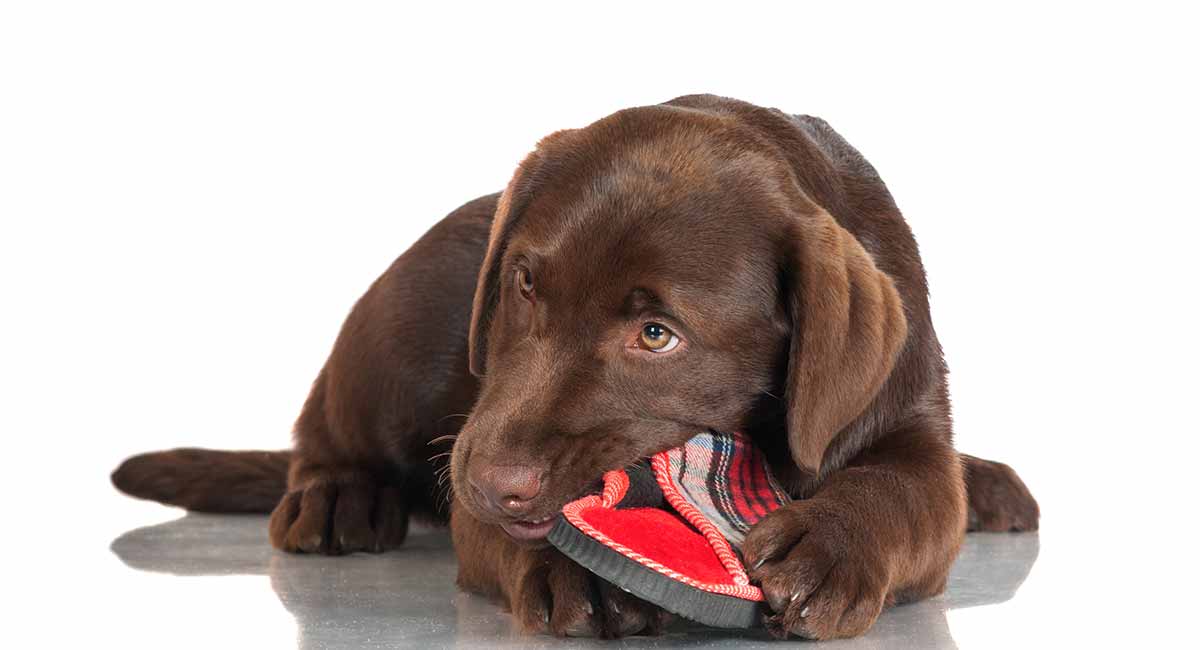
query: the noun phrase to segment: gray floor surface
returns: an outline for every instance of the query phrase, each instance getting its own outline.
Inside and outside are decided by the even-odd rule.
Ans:
[[[760,631],[738,632],[714,631],[684,624],[673,625],[665,636],[608,642],[523,636],[515,630],[510,616],[489,600],[459,592],[454,585],[456,563],[445,530],[414,529],[402,550],[381,555],[357,555],[335,558],[287,555],[273,551],[266,542],[266,518],[258,516],[214,516],[190,514],[174,521],[129,531],[113,541],[110,549],[125,565],[140,572],[178,576],[265,576],[272,592],[295,620],[296,645],[301,648],[440,647],[532,648],[541,647],[782,647]],[[1012,598],[1030,572],[1040,552],[1037,534],[970,535],[944,595],[924,602],[897,607],[885,612],[870,633],[861,639],[820,644],[820,648],[957,648],[948,618],[955,610],[1002,603]]]

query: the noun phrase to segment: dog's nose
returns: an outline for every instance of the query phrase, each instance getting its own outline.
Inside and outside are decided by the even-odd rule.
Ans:
[[[539,494],[541,487],[542,472],[528,466],[492,466],[481,471],[476,475],[470,476],[469,482],[486,500],[494,508],[508,515],[517,516],[524,514],[529,510],[532,500]]]

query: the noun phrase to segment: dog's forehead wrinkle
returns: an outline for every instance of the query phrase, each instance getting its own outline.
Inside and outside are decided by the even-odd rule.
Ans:
[[[750,223],[727,224],[700,214],[658,212],[651,214],[634,214],[610,219],[600,225],[594,222],[563,231],[557,240],[555,252],[546,259],[562,273],[567,267],[577,271],[580,278],[611,283],[618,278],[634,285],[622,287],[625,292],[637,284],[657,281],[664,284],[686,283],[718,287],[731,277],[730,271],[746,268],[740,257],[752,254],[753,241],[743,233],[755,225]]]
[[[644,284],[635,287],[628,292],[621,308],[621,315],[631,317],[647,311],[664,310],[669,309],[669,305],[664,302],[654,290],[647,288]]]

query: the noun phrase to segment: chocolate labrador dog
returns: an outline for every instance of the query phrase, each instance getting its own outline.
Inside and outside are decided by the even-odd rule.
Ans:
[[[746,431],[764,451],[795,500],[753,527],[744,545],[745,562],[769,599],[766,625],[777,634],[823,639],[863,634],[886,606],[940,593],[966,530],[1029,530],[1038,527],[1038,505],[1011,468],[954,451],[943,355],[931,324],[924,273],[913,236],[873,166],[823,121],[715,96],[685,96],[660,105],[620,111],[587,127],[552,134],[523,161],[503,193],[474,200],[446,217],[389,268],[354,306],[298,418],[292,452],[227,452],[186,449],[135,456],[113,473],[114,484],[129,494],[202,511],[271,511],[270,540],[285,551],[330,554],[391,549],[403,543],[410,515],[450,523],[459,562],[459,585],[503,600],[526,629],[564,635],[616,636],[659,631],[666,617],[659,610],[592,577],[542,541],[563,504],[592,489],[605,470],[624,467],[708,429]]]

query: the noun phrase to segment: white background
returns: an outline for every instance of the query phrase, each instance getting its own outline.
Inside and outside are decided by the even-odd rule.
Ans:
[[[951,368],[959,448],[1017,467],[1043,505],[1042,553],[1021,594],[986,617],[950,614],[959,645],[1034,643],[1040,637],[1171,639],[1194,614],[1196,481],[1197,303],[1197,20],[1165,5],[996,5],[992,11],[943,6],[649,3],[550,4],[526,9],[440,5],[429,13],[396,3],[218,2],[40,2],[0,4],[0,390],[4,437],[5,548],[10,590],[26,594],[24,622],[85,636],[107,616],[105,584],[123,570],[105,547],[122,530],[177,516],[167,509],[121,498],[107,486],[107,473],[126,454],[174,445],[279,449],[349,307],[380,271],[441,216],[467,200],[497,190],[538,138],[559,128],[580,126],[620,108],[706,91],[825,118],[878,167],[917,234],[930,280],[935,322]],[[68,601],[85,623],[60,627]]]

